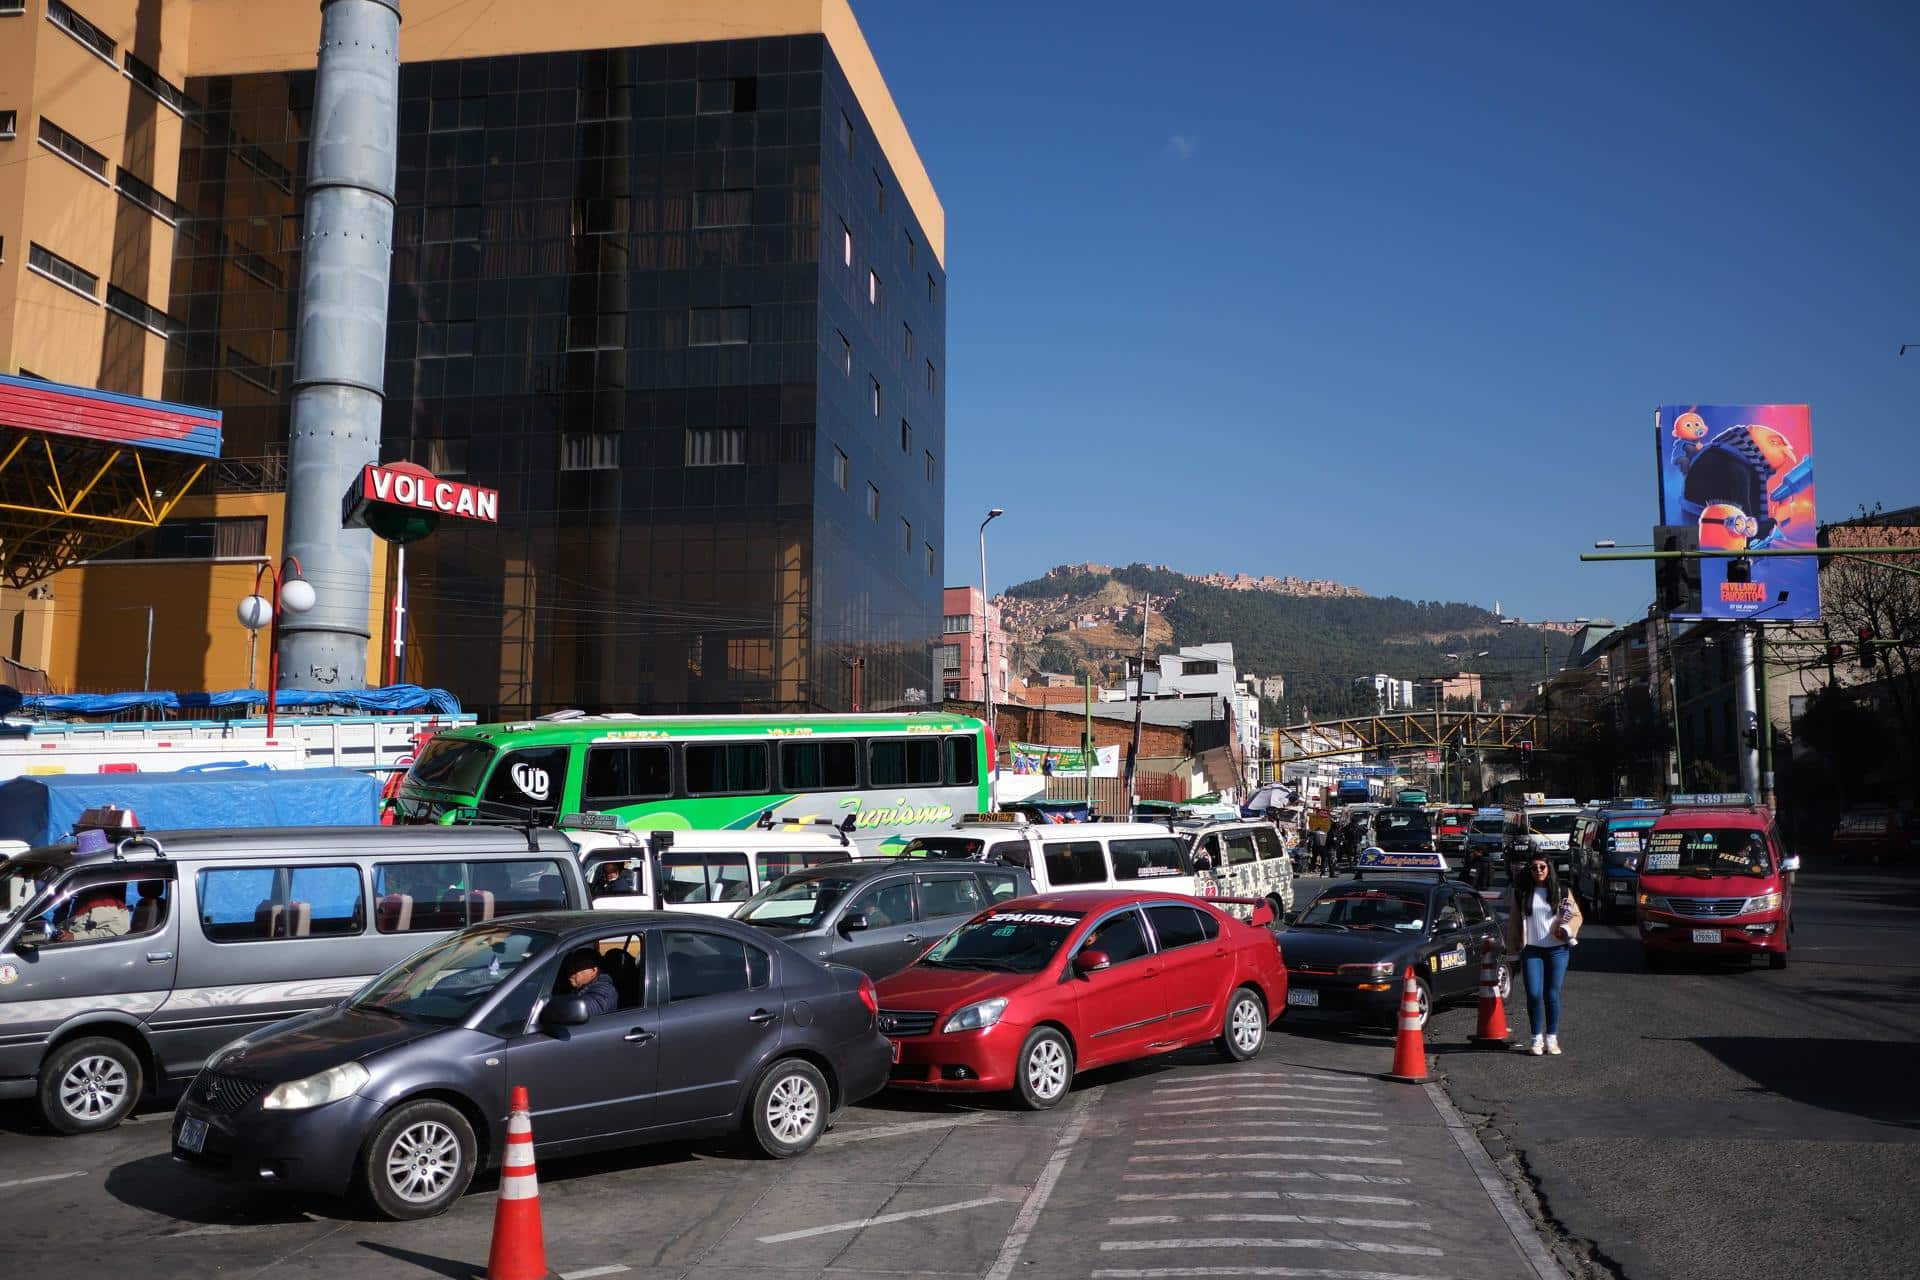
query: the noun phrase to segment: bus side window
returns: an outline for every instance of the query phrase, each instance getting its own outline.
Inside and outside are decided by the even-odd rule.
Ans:
[[[979,740],[973,736],[956,736],[944,739],[947,782],[952,785],[977,785],[977,757],[979,750]]]

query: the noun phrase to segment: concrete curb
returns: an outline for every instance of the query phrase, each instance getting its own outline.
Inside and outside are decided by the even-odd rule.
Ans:
[[[1422,1088],[1478,1180],[1483,1190],[1506,1225],[1518,1250],[1539,1280],[1570,1280],[1569,1275],[1558,1263],[1540,1237],[1532,1221],[1518,1203],[1473,1130],[1437,1083],[1428,1081]]]

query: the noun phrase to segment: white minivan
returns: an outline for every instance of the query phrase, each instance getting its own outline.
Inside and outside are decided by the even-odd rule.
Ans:
[[[1037,893],[1122,888],[1143,888],[1195,896],[1199,890],[1189,851],[1189,839],[1164,824],[1103,822],[1036,825],[997,817],[991,821],[962,820],[951,833],[915,837],[902,852],[905,857],[997,859],[1028,870]]]
[[[675,831],[658,833],[664,846],[654,855],[648,847],[656,834],[617,827],[578,828],[565,818],[561,825],[578,850],[590,900],[597,909],[661,909],[727,917],[767,884],[793,871],[852,860],[856,850],[847,832],[831,826],[708,831]],[[659,870],[657,900],[653,870],[656,860]]]

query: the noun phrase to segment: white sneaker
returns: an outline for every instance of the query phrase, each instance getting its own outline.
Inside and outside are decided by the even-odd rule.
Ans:
[[[1548,1035],[1545,1041],[1545,1048],[1547,1053],[1555,1056],[1562,1054],[1562,1049],[1557,1035]]]
[[[1532,1056],[1540,1056],[1543,1052],[1543,1048],[1545,1041],[1542,1036],[1535,1036],[1531,1039],[1528,1051]],[[1554,1052],[1559,1052],[1556,1047]]]

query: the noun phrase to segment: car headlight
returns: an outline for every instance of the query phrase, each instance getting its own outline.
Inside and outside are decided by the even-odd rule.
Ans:
[[[986,1029],[996,1025],[1004,1013],[1009,1001],[1005,997],[996,997],[963,1007],[951,1016],[942,1028],[943,1034],[969,1030]]]
[[[1660,912],[1671,912],[1671,907],[1664,896],[1644,893],[1639,894],[1638,899],[1640,907],[1646,910]]]
[[[1744,905],[1742,914],[1750,914],[1778,910],[1782,904],[1782,895],[1778,892],[1772,892],[1748,898]]]
[[[1344,964],[1338,967],[1341,974],[1351,973],[1378,978],[1391,977],[1395,971],[1395,964],[1390,960],[1369,963],[1355,964]]]
[[[278,1085],[267,1094],[261,1104],[265,1110],[296,1110],[307,1109],[335,1101],[353,1094],[371,1078],[364,1065],[351,1061],[301,1079]]]

